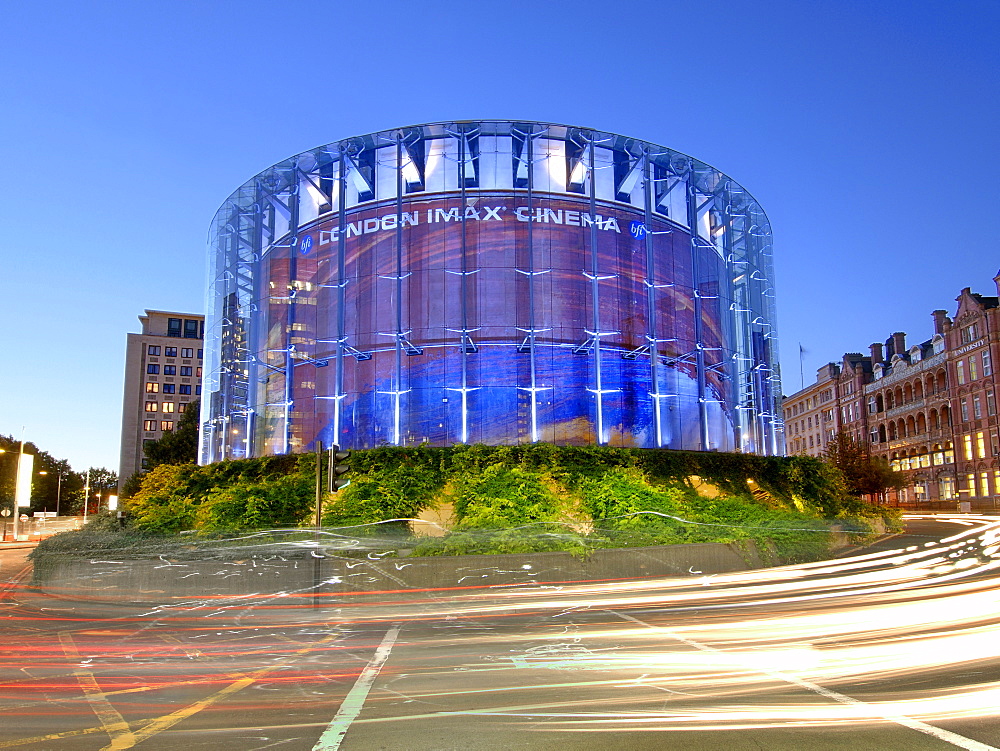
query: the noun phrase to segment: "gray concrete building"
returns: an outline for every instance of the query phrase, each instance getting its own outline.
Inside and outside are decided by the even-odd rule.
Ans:
[[[141,333],[129,333],[127,337],[119,477],[120,485],[134,474],[147,468],[143,449],[146,443],[160,438],[164,433],[172,430],[191,402],[200,397],[203,359],[204,315],[156,310],[147,310],[139,318],[142,328]]]

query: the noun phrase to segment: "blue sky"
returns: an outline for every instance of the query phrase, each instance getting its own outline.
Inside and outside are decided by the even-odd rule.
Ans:
[[[564,122],[632,135],[691,154],[729,174],[751,191],[766,209],[774,229],[779,327],[785,394],[799,389],[799,342],[807,351],[804,364],[807,384],[821,365],[902,329],[916,342],[932,335],[930,310],[953,309],[961,287],[996,295],[992,278],[1000,267],[998,115],[1000,111],[1000,2],[644,2],[379,2],[57,2],[4,3],[0,43],[0,234],[0,433],[25,436],[75,467],[117,466],[125,337],[145,308],[200,311],[203,307],[207,228],[218,205],[247,178],[289,155],[342,137],[412,123],[452,119],[511,118]]]

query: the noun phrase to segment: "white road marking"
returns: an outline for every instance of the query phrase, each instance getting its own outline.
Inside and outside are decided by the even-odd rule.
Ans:
[[[396,623],[389,629],[372,658],[362,672],[344,700],[339,710],[329,726],[323,733],[312,751],[336,751],[340,746],[351,724],[358,716],[374,681],[389,655],[402,625]]]
[[[968,751],[1000,751],[1000,749],[902,715],[880,714],[884,719],[931,736]],[[757,671],[796,685],[843,704],[870,706],[865,702],[781,672],[768,670],[761,668],[753,668]],[[683,637],[667,628],[656,626],[625,614],[613,611],[605,611],[622,619],[630,621],[650,629],[663,632],[680,641],[701,651],[725,654],[724,651]]]

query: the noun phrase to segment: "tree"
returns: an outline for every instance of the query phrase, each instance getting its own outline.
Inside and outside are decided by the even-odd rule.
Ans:
[[[165,434],[159,439],[145,446],[144,451],[150,469],[163,464],[191,464],[197,462],[199,435],[199,421],[200,403],[198,399],[187,405],[186,411],[177,423],[176,429]]]
[[[117,493],[118,477],[117,473],[109,469],[92,467],[89,471],[89,501],[87,514],[96,513],[102,503],[106,503],[108,496]],[[85,475],[78,475],[81,479],[79,492],[73,495],[66,504],[64,514],[74,511],[78,514],[83,514],[83,498],[86,480]]]
[[[865,447],[856,442],[851,435],[841,431],[837,433],[827,447],[824,455],[825,459],[842,471],[851,493],[858,496],[867,495],[875,497],[883,503],[888,490],[900,489],[906,485],[905,479],[897,472],[893,471],[883,458],[871,456]]]

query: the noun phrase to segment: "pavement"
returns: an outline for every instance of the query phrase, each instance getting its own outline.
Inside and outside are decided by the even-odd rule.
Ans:
[[[279,594],[234,598],[214,597],[209,586],[201,598],[155,606],[47,596],[14,580],[0,601],[0,745],[49,751],[144,747],[169,751],[282,749],[305,751],[559,749],[786,751],[841,749],[881,751],[994,750],[1000,745],[1000,714],[994,688],[1000,669],[997,523],[936,519],[912,523],[905,534],[855,558],[712,576],[429,594],[421,601],[355,604],[334,600],[312,608]],[[0,549],[0,580],[25,573],[28,549]]]

